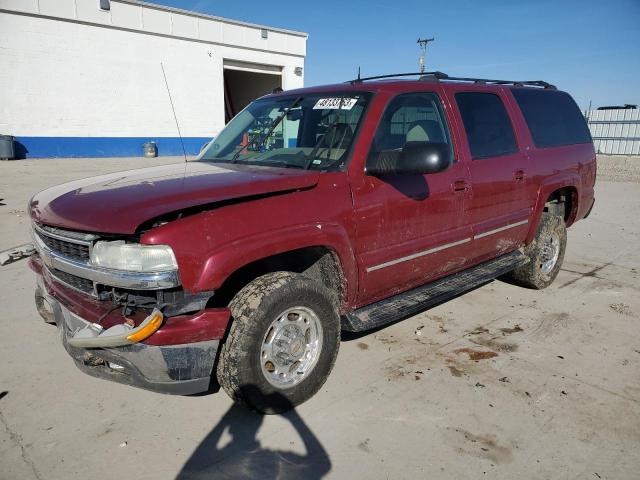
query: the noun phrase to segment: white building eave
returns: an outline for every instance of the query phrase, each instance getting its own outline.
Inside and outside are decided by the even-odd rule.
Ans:
[[[0,0],[0,13],[28,16],[125,31],[221,46],[227,46],[261,52],[281,54],[301,58],[306,57],[306,43],[308,35],[304,33],[243,22],[135,0],[111,0],[111,10],[100,10],[97,2],[83,0]]]
[[[231,19],[192,11],[178,8],[155,4],[156,3],[147,2],[136,0],[111,0],[117,2],[138,5],[157,10],[180,14],[229,24],[259,29],[264,29],[272,32],[276,32],[291,35],[308,38],[308,33],[258,24]]]

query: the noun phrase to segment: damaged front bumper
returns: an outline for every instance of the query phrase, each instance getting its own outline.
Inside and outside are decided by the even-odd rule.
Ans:
[[[114,327],[107,328],[102,332],[98,330],[97,335],[86,335],[95,326],[101,311],[108,311],[109,304],[76,291],[68,286],[58,282],[41,262],[37,254],[30,258],[29,266],[37,274],[37,284],[35,296],[38,311],[46,322],[56,324],[63,345],[79,369],[92,376],[161,393],[188,395],[210,391],[218,385],[212,375],[220,341],[223,336],[229,317],[229,309],[204,309],[197,313],[164,318],[160,315],[162,325],[149,336],[138,341],[126,340],[150,322],[156,310],[136,327],[129,329],[122,335],[104,335]],[[119,311],[112,311],[104,322],[108,325],[121,324],[126,320]]]
[[[109,380],[158,392],[181,395],[200,393],[209,390],[215,361],[220,340],[210,340],[178,345],[165,345],[161,346],[138,343],[110,348],[85,348],[72,346],[69,341],[77,331],[87,327],[90,323],[76,315],[54,299],[45,297],[52,310],[63,345],[80,370],[92,376]]]
[[[100,324],[88,322],[82,319],[82,324],[76,329],[72,333],[67,339],[69,346],[83,348],[99,348],[124,346],[134,344],[156,332],[161,325],[164,317],[160,310],[154,309],[152,313],[145,318],[139,326],[133,327],[126,323],[117,324],[105,330]]]

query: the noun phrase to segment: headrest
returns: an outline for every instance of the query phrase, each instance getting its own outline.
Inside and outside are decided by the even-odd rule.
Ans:
[[[406,137],[406,142],[414,142],[418,141],[423,142],[427,141],[434,142],[443,142],[444,140],[440,125],[437,121],[431,120],[421,120],[413,123],[407,132]]]

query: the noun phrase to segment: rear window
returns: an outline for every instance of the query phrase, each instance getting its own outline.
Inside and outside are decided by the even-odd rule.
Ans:
[[[524,116],[536,147],[542,148],[585,143],[590,143],[592,140],[584,117],[573,99],[565,92],[556,91],[513,88],[512,92]]]
[[[497,95],[490,93],[467,92],[455,94],[456,102],[460,111],[467,136],[472,157],[474,160],[500,156],[515,153],[517,149],[514,133],[509,117],[502,101]]]

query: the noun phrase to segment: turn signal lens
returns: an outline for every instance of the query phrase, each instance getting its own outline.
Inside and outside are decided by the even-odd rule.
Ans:
[[[146,323],[141,329],[130,335],[126,337],[129,342],[135,343],[139,342],[151,336],[154,332],[158,330],[162,324],[163,318],[163,314],[158,310],[154,310],[150,316],[146,318],[143,324]]]

